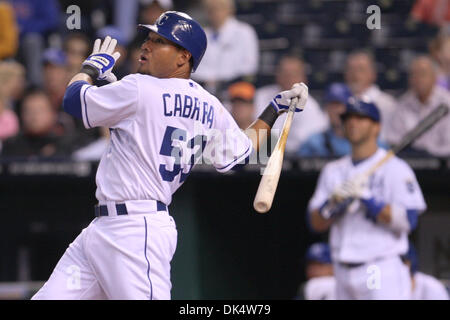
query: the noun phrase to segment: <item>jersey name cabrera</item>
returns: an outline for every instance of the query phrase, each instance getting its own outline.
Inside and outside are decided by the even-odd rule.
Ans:
[[[96,197],[100,201],[157,200],[169,205],[173,194],[184,182],[195,164],[201,161],[212,165],[220,172],[225,172],[248,157],[252,151],[251,141],[240,129],[229,113],[219,101],[191,79],[159,79],[148,75],[134,74],[125,77],[121,80],[102,87],[83,85],[80,93],[83,121],[86,128],[102,126],[110,128],[111,138],[110,145],[101,158],[96,178],[97,186]]]

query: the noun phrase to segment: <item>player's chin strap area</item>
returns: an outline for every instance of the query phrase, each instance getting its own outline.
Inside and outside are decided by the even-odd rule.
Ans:
[[[135,214],[149,214],[159,212],[163,212],[167,213],[167,206],[160,201],[152,200],[135,200],[131,201],[120,202],[108,201],[103,201],[96,205],[95,204],[94,211],[95,217],[108,216],[130,215]]]

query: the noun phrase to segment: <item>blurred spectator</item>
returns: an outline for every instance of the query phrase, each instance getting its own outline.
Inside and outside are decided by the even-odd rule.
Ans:
[[[69,73],[69,78],[70,78],[79,72],[81,68],[83,61],[87,58],[91,51],[91,45],[89,39],[85,34],[77,32],[69,33],[64,42],[63,49],[66,55]]]
[[[30,83],[34,85],[40,85],[42,82],[42,71],[41,69],[42,55],[45,45],[45,38],[50,32],[58,28],[60,7],[56,0],[42,0],[38,1],[32,0],[15,0],[11,2],[14,8],[17,23],[18,23],[20,34],[20,51],[26,64],[27,72],[27,76]]]
[[[255,113],[254,101],[255,87],[251,83],[245,82],[238,82],[231,85],[228,90],[228,93],[231,104],[231,114],[238,125],[243,130],[247,129],[250,125],[255,119],[254,115]]]
[[[0,146],[1,142],[17,134],[19,130],[19,123],[18,118],[14,111],[10,110],[7,106],[7,101],[6,97],[3,93],[3,90],[0,86]]]
[[[439,26],[444,26],[450,22],[450,1],[446,0],[416,0],[411,12],[413,18],[422,22]]]
[[[399,104],[389,120],[388,141],[392,144],[398,143],[400,139],[420,121],[441,104],[450,105],[450,93],[436,84],[437,73],[432,60],[427,56],[419,56],[412,62],[409,75],[409,85],[410,89],[399,99]],[[413,143],[411,152],[423,152],[435,156],[450,156],[450,114],[448,114]]]
[[[18,46],[18,29],[16,23],[13,9],[9,3],[0,0],[0,60],[10,57],[15,56]]]
[[[351,152],[351,146],[347,139],[344,136],[342,120],[340,116],[345,112],[346,108],[345,104],[351,95],[351,92],[345,84],[335,83],[330,85],[325,96],[325,110],[328,116],[330,125],[328,129],[319,133],[311,135],[304,144],[301,145],[299,152],[299,156],[341,157]]]
[[[57,114],[51,105],[50,101],[45,93],[41,90],[37,89],[33,89],[26,94],[23,100],[21,111],[22,129],[19,135],[5,141],[2,152],[2,156],[17,157],[21,157],[40,156],[44,157],[61,156],[69,154],[72,144],[71,137],[67,136],[61,137],[54,133],[57,125]]]
[[[23,93],[26,86],[25,73],[25,69],[20,63],[13,61],[4,61],[0,63],[0,85],[7,107],[17,112],[19,102],[22,98]]]
[[[75,125],[74,118],[62,111],[62,103],[66,88],[70,78],[68,73],[66,56],[62,50],[50,48],[45,51],[43,55],[44,73],[44,89],[51,103],[52,107],[57,114],[57,125],[55,128],[55,133],[60,136],[67,134],[73,133],[75,129]]]
[[[220,95],[222,90],[228,83],[238,79],[248,80],[257,73],[259,54],[257,35],[253,27],[246,23],[237,20],[234,15],[235,11],[234,0],[203,0],[203,5],[205,9],[209,23],[209,27],[205,28],[208,45],[204,56],[202,62],[196,71],[192,75],[193,79],[203,83],[206,89],[213,93]]]
[[[256,91],[255,100],[256,110],[255,117],[261,113],[267,106],[278,92],[291,89],[293,83],[303,82],[307,83],[305,72],[305,67],[303,61],[299,58],[295,56],[283,56],[278,64],[276,75],[276,84],[265,86]],[[302,143],[311,135],[325,130],[328,126],[328,120],[325,113],[321,109],[314,97],[310,93],[305,109],[300,113],[295,115],[296,119],[293,121],[286,147],[286,152],[297,153]],[[274,125],[272,132],[280,135],[286,116],[286,114],[280,116]]]
[[[141,54],[141,50],[140,48],[142,43],[141,43],[136,40],[135,40],[128,46],[127,55],[127,61],[125,62],[128,70],[130,74],[135,73],[137,73],[140,64],[139,63],[139,59]]]
[[[65,92],[67,84],[70,80],[67,69],[66,65],[67,61],[65,54],[62,50],[50,48],[45,51],[43,55],[44,75],[44,86],[45,90],[48,95],[54,109],[55,111],[60,109]]]
[[[138,12],[141,12],[139,5],[140,0],[129,0],[125,1],[121,0],[114,0],[114,24],[120,31],[123,35],[125,41],[128,42],[133,38],[136,33],[136,23],[138,15]]]
[[[437,61],[440,68],[437,80],[438,85],[439,85],[446,89],[450,91],[450,35],[440,35],[439,45],[436,52],[435,56]]]
[[[375,84],[377,75],[375,63],[373,56],[369,53],[364,51],[356,51],[348,55],[345,73],[345,80],[353,95],[359,99],[363,97],[370,100],[376,104],[380,111],[382,119],[389,119],[396,106],[396,101],[392,96],[384,92]],[[381,127],[380,140],[385,141],[386,139],[387,121],[381,121],[382,126]]]
[[[143,24],[154,24],[158,18],[163,12],[171,10],[173,6],[172,0],[140,0],[142,7],[140,10],[140,19]]]
[[[432,276],[418,271],[418,265],[417,254],[415,249],[412,243],[410,241],[408,252],[404,255],[402,257],[403,262],[409,267],[410,271],[412,286],[412,293],[411,300],[450,300],[449,295],[445,287],[439,280]]]
[[[335,287],[336,281],[334,277],[329,245],[326,243],[313,243],[308,249],[306,255],[306,275],[307,281],[301,285],[298,294],[297,299],[304,300],[336,300]]]
[[[121,79],[125,76],[131,73],[127,64],[127,46],[128,42],[126,37],[124,33],[119,29],[113,26],[107,26],[97,31],[97,38],[103,39],[109,36],[117,40],[117,44],[115,50],[121,54],[120,58],[117,60],[114,66],[114,73],[119,81]]]
[[[110,139],[110,135],[109,128],[105,127],[100,127],[100,137],[96,140],[81,148],[75,151],[72,155],[72,159],[79,161],[99,161],[107,148],[109,144]]]

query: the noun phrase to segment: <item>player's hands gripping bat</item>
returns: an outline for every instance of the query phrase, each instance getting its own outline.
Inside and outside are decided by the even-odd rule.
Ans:
[[[120,52],[114,52],[117,42],[117,40],[107,36],[102,43],[100,39],[95,40],[92,54],[83,62],[83,69],[89,71],[85,73],[90,75],[94,79],[101,80],[105,80],[109,82],[113,82],[117,81],[117,77],[112,73],[112,69],[114,65],[120,56]]]
[[[447,105],[441,105],[432,111],[401,139],[401,141],[386,153],[387,154],[365,172],[344,183],[344,184],[336,189],[332,196],[333,200],[340,201],[349,197],[362,199],[367,198],[367,185],[369,177],[373,174],[385,163],[396,154],[411,144],[437,123],[440,120],[450,111]]]
[[[281,171],[284,155],[285,147],[293,118],[294,112],[298,112],[303,110],[308,98],[308,87],[303,83],[298,84],[294,84],[291,90],[281,92],[272,100],[271,104],[279,114],[287,111],[288,112],[281,134],[273,151],[270,157],[259,185],[254,201],[254,207],[257,212],[261,213],[265,213],[271,208],[273,200],[277,187]]]

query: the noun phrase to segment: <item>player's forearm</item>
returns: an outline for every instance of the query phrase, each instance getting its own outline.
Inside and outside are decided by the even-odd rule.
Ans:
[[[326,219],[320,214],[318,209],[311,211],[310,218],[310,224],[313,230],[317,232],[324,232],[328,230],[332,224],[334,220],[333,218],[327,219]]]
[[[392,215],[391,208],[389,205],[386,205],[381,211],[377,218],[377,222],[379,222],[383,224],[389,225],[392,219]]]
[[[254,121],[245,131],[247,135],[252,141],[254,150],[258,151],[261,145],[265,144],[267,141],[267,139],[270,135],[271,129],[273,126],[279,115],[279,114],[270,104],[260,115],[257,120]]]
[[[417,225],[418,215],[418,210],[409,210],[401,206],[392,204],[394,205],[385,205],[377,217],[377,222],[385,225],[395,232],[409,232],[415,229]]]
[[[82,72],[81,72],[77,74],[70,80],[70,81],[68,85],[69,86],[73,83],[77,81],[83,81],[87,82],[92,85],[93,83],[92,77],[87,74]]]
[[[265,144],[270,134],[271,128],[267,123],[259,119],[258,119],[250,125],[245,131],[246,134],[252,142],[253,148],[254,150],[259,151],[260,146]]]

